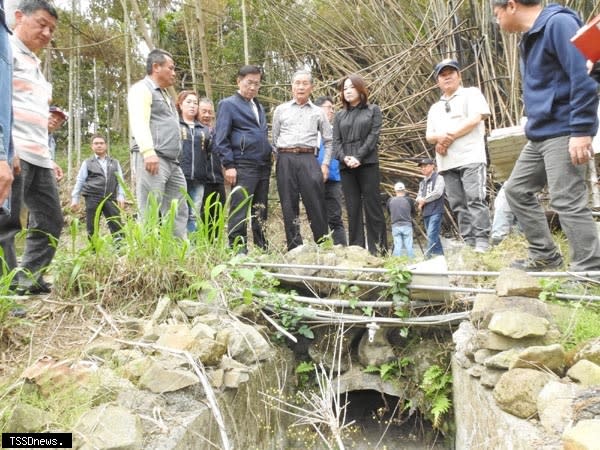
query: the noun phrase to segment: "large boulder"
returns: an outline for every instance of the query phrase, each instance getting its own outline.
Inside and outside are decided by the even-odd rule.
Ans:
[[[600,386],[600,366],[582,358],[567,371],[567,376],[585,386]]]
[[[592,339],[581,346],[575,355],[574,361],[578,361],[582,359],[585,359],[598,365],[600,365],[600,337]]]
[[[600,419],[594,420],[584,420],[579,422],[573,427],[565,431],[562,438],[563,440],[564,450],[595,450],[599,448],[600,438]]]
[[[487,329],[503,336],[515,339],[519,339],[531,337],[542,337],[547,333],[550,324],[548,320],[528,313],[517,311],[504,311],[495,313],[494,312]]]
[[[217,332],[216,341],[227,346],[228,354],[237,360],[245,364],[252,364],[269,358],[273,353],[272,347],[262,334],[254,327],[237,321],[234,325],[223,329]]]
[[[542,389],[552,378],[550,374],[530,369],[523,369],[519,368],[510,370],[501,376],[493,391],[493,396],[500,408],[506,412],[521,418],[528,419],[537,416],[537,399],[539,394]]]
[[[141,450],[143,447],[143,429],[139,417],[128,410],[119,406],[106,404],[95,408],[83,414],[76,425],[74,434],[80,442],[79,447],[82,450]]]
[[[199,383],[199,380],[195,373],[189,370],[171,367],[163,361],[154,361],[147,371],[140,377],[139,382],[140,386],[152,392],[157,393],[173,392]]]
[[[544,318],[550,321],[552,316],[548,308],[547,304],[535,298],[515,296],[509,297],[500,297],[494,294],[478,294],[475,298],[470,316],[472,321],[477,324],[479,328],[487,328],[493,315],[498,312],[509,311],[519,311],[531,314],[535,316]]]
[[[537,298],[542,289],[537,279],[520,270],[508,268],[502,270],[499,275],[496,282],[496,291],[499,296],[504,297],[508,297],[519,296]]]
[[[538,395],[537,404],[538,414],[542,425],[548,433],[562,434],[569,423],[572,423],[574,416],[572,407],[572,403],[577,394],[579,388],[574,383],[568,383],[557,380],[552,380],[545,385]]]
[[[512,364],[510,368],[532,368],[540,370],[545,369],[550,370],[556,373],[562,373],[565,365],[565,353],[563,347],[559,344],[554,344],[549,346],[534,346],[523,349],[518,355],[516,360]]]

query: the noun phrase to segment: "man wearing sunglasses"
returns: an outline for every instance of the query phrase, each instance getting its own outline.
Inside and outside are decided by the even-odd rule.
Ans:
[[[480,253],[487,251],[489,247],[490,219],[488,206],[486,200],[486,171],[485,132],[484,121],[490,114],[490,109],[481,91],[475,87],[466,88],[462,86],[460,67],[456,60],[446,59],[435,65],[434,76],[442,93],[440,100],[433,104],[428,113],[426,135],[426,140],[435,147],[438,170],[443,175],[446,186],[446,193],[451,209],[456,216],[460,235],[466,243]]]

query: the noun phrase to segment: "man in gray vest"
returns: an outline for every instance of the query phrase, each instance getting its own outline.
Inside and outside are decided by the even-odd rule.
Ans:
[[[186,236],[186,227],[188,216],[188,209],[185,199],[186,183],[179,161],[181,150],[181,143],[178,115],[175,106],[166,89],[175,83],[175,66],[172,56],[164,50],[154,49],[149,54],[146,63],[147,76],[131,87],[128,96],[128,107],[131,132],[135,141],[134,150],[140,151],[137,166],[137,187],[136,191],[141,218],[145,217],[150,198],[154,197],[158,204],[163,218],[168,214],[173,200],[177,200],[177,210],[174,227],[174,235],[182,238]]]
[[[95,219],[96,213],[99,208],[106,219],[109,230],[117,238],[122,228],[119,209],[124,207],[125,194],[119,182],[123,177],[122,169],[118,161],[107,154],[107,144],[104,136],[97,134],[91,138],[91,145],[94,155],[83,162],[79,171],[74,188],[71,195],[72,200],[71,207],[75,210],[79,208],[79,196],[84,195],[86,210],[86,221],[88,236],[92,236],[94,232]]]

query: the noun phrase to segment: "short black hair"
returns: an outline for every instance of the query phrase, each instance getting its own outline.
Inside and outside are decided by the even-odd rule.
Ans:
[[[58,14],[56,8],[46,0],[21,0],[17,8],[19,10],[24,14],[28,16],[34,13],[39,10],[43,10],[47,12],[51,16],[58,20]]]
[[[167,59],[167,57],[173,60],[173,56],[168,52],[162,49],[156,48],[151,51],[148,55],[146,62],[146,71],[147,75],[152,75],[152,71],[154,63],[161,65],[165,63]]]
[[[90,143],[94,143],[92,142],[96,139],[101,139],[106,143],[107,141],[104,135],[103,135],[99,133],[96,133],[92,135],[90,139]]]
[[[316,98],[313,103],[317,106],[321,106],[327,101],[333,104],[334,102],[332,97],[330,96],[321,96],[317,98]]]
[[[256,65],[243,65],[239,70],[237,75],[238,79],[242,79],[246,76],[250,74],[259,74],[262,80],[263,71],[261,67]]]

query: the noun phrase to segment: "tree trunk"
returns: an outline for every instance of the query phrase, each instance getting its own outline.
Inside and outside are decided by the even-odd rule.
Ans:
[[[202,67],[202,71],[205,93],[207,97],[212,99],[212,87],[208,64],[209,58],[205,38],[205,29],[202,9],[201,6],[201,0],[195,0],[196,19],[198,28],[198,38],[200,46]]]

